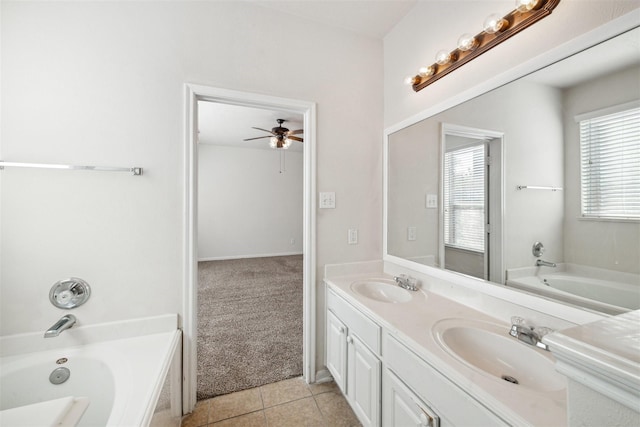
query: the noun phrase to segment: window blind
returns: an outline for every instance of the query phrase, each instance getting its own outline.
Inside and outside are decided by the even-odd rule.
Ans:
[[[640,219],[640,106],[611,113],[579,120],[581,165],[581,213],[584,218]]]
[[[485,241],[485,143],[476,144],[444,152],[444,240],[446,245],[484,253]]]

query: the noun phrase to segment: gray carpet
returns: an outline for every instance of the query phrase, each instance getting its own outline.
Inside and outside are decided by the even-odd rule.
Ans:
[[[302,375],[303,290],[302,255],[200,262],[198,269],[198,339],[197,346],[198,368],[197,400],[201,400]]]

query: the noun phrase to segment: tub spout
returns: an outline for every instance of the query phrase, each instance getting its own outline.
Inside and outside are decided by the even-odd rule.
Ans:
[[[556,263],[546,261],[539,259],[536,262],[536,266],[555,267],[556,267]]]
[[[64,316],[60,319],[52,326],[45,332],[44,337],[47,338],[56,337],[63,331],[72,327],[76,322],[76,318],[73,314],[69,314]]]

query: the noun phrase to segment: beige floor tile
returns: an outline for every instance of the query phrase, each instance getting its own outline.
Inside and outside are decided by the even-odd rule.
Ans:
[[[262,399],[258,388],[251,389],[220,396],[210,399],[209,417],[208,422],[212,423],[263,409]]]
[[[321,413],[326,421],[328,426],[333,427],[350,427],[361,426],[361,424],[342,394],[338,392],[328,392],[314,396]]]
[[[299,378],[294,378],[267,385],[261,386],[260,389],[262,396],[264,407],[267,408],[298,399],[311,396],[311,392],[308,386],[301,377]]]
[[[325,426],[326,424],[313,397],[309,397],[264,409],[264,411],[267,421],[269,427],[316,427]]]
[[[265,415],[263,410],[258,411],[236,417],[231,418],[211,424],[209,424],[209,427],[266,427],[267,425]]]
[[[193,427],[206,426],[208,422],[208,416],[210,404],[210,400],[198,401],[193,412],[183,417],[181,424],[182,427]]]
[[[311,391],[313,395],[317,395],[322,393],[331,392],[340,392],[340,391],[337,385],[334,381],[321,383],[313,384],[309,385]]]

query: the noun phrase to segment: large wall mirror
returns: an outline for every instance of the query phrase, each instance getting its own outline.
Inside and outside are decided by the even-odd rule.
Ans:
[[[612,314],[640,308],[640,57],[640,28],[635,28],[531,74],[387,135],[386,190],[386,252],[388,256],[481,278],[501,285],[582,307]]]

